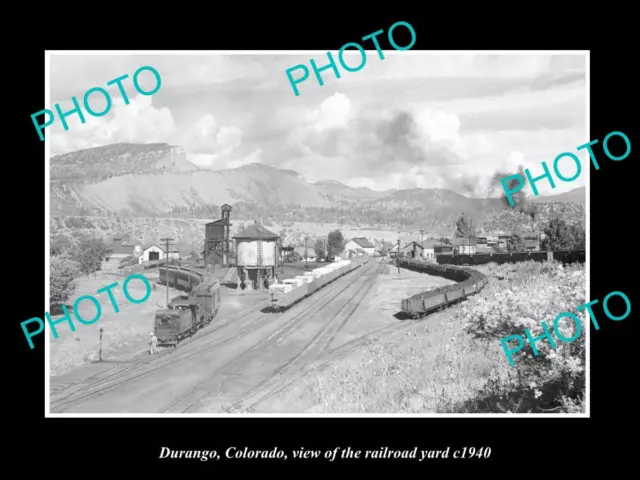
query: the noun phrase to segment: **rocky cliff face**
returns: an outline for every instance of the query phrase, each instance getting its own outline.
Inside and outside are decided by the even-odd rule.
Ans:
[[[51,158],[51,215],[81,215],[159,217],[188,217],[217,218],[220,206],[225,203],[232,205],[237,218],[270,218],[275,220],[320,222],[415,225],[452,225],[462,212],[467,212],[479,223],[507,209],[501,200],[469,198],[447,190],[435,189],[392,190],[381,192],[363,188],[352,188],[336,181],[308,182],[295,171],[281,170],[262,164],[251,164],[234,169],[215,171],[200,170],[189,161],[181,148],[164,144],[117,144],[69,153]],[[572,202],[585,198],[583,194],[565,195]],[[562,201],[560,195],[554,201]]]
[[[114,177],[130,175],[176,173],[196,171],[197,167],[188,160],[184,151],[181,147],[172,146],[164,144],[116,144],[82,150],[52,157],[50,162],[51,170],[51,180],[79,183],[96,183]]]

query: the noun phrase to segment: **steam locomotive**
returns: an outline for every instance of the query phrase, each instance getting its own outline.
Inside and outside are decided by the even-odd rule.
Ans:
[[[177,282],[177,288],[187,291],[188,295],[180,295],[173,298],[167,307],[156,311],[154,322],[154,331],[160,346],[177,346],[180,341],[192,335],[198,330],[209,324],[217,314],[221,302],[220,283],[217,279],[202,273],[184,269],[169,268],[160,269],[160,281],[169,281],[169,285]],[[172,277],[176,282],[171,283]]]

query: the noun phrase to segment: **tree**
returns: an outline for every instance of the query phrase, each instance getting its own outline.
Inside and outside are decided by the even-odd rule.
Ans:
[[[475,226],[473,220],[464,212],[461,217],[457,220],[456,225],[456,230],[454,234],[456,238],[465,238],[467,239],[475,237]]]
[[[100,239],[90,237],[84,239],[79,243],[78,248],[79,253],[76,253],[74,260],[79,264],[81,272],[86,275],[101,270],[102,262],[108,255],[110,251],[105,243]]]
[[[72,249],[74,246],[73,242],[65,235],[59,235],[50,239],[50,255],[60,255]]]
[[[285,256],[284,261],[284,262],[289,263],[296,263],[302,260],[302,259],[301,255],[294,251],[292,251]]]
[[[316,257],[318,261],[322,260],[325,256],[324,243],[322,239],[317,239],[314,246],[314,250],[316,254]]]
[[[584,249],[585,236],[584,231],[581,226],[569,225],[563,220],[557,217],[550,220],[548,225],[543,229],[546,236],[542,243],[542,249],[549,251],[580,249]]]
[[[581,250],[586,248],[586,236],[584,228],[581,224],[573,224],[570,228],[574,241],[572,249]]]
[[[50,266],[50,301],[51,305],[60,305],[67,301],[74,292],[77,286],[75,280],[80,271],[79,265],[66,253],[61,255],[55,255],[51,257]]]
[[[342,252],[344,248],[344,238],[341,232],[336,229],[328,234],[327,241],[328,250],[329,256],[332,259],[338,254]]]
[[[515,234],[508,238],[507,247],[508,252],[521,252],[526,251],[524,241],[519,235]]]

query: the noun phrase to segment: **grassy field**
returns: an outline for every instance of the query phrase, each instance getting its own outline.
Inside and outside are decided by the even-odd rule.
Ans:
[[[99,329],[103,328],[102,360],[122,360],[131,358],[146,351],[149,333],[153,331],[155,311],[166,304],[167,290],[166,285],[154,284],[157,280],[157,270],[145,270],[143,273],[155,287],[149,299],[141,304],[132,304],[124,296],[122,284],[126,276],[107,271],[99,272],[92,276],[79,278],[76,292],[67,303],[71,306],[81,295],[93,295],[99,300],[103,314],[95,324],[85,325],[77,321],[70,307],[69,309],[76,331],[71,331],[67,322],[61,323],[56,327],[60,338],[55,339],[51,331],[50,336],[50,363],[52,375],[62,375],[99,359]],[[256,305],[267,299],[267,294],[251,295],[222,286],[222,304],[213,324],[237,315],[241,311]],[[112,290],[120,311],[116,314],[106,293],[96,295],[96,290],[118,281],[119,286]],[[79,314],[88,321],[96,316],[95,306],[86,300],[79,305]],[[133,298],[138,299],[143,297],[145,293],[144,285],[139,281],[132,281],[128,286],[128,290]],[[178,295],[184,295],[184,292],[169,288],[169,300]],[[62,318],[62,315],[52,315],[53,320]],[[199,331],[195,336],[207,330]]]
[[[431,318],[400,335],[381,339],[323,370],[317,370],[298,381],[261,407],[260,411],[282,412],[363,413],[468,413],[584,412],[584,336],[578,339],[571,351],[546,352],[544,356],[510,367],[498,339],[489,335],[479,335],[477,325],[482,323],[483,314],[490,324],[493,315],[502,315],[499,321],[510,321],[509,313],[500,310],[509,304],[503,297],[511,296],[514,303],[540,312],[531,314],[538,324],[543,320],[549,320],[549,312],[571,311],[585,294],[584,266],[574,266],[564,269],[556,264],[528,263],[498,266],[492,263],[481,267],[490,277],[490,284],[478,295]],[[515,311],[516,323],[522,318],[522,311]],[[512,333],[522,332],[523,328],[513,328]]]
[[[51,374],[57,375],[98,359],[99,345],[99,329],[103,327],[103,359],[107,360],[121,355],[138,353],[146,348],[149,333],[153,330],[153,320],[156,309],[165,304],[166,290],[163,286],[153,290],[149,299],[142,304],[133,304],[125,298],[122,288],[124,278],[107,272],[100,272],[91,277],[83,277],[78,280],[78,287],[75,294],[67,303],[71,306],[81,295],[93,295],[100,301],[102,312],[100,319],[94,324],[86,325],[77,321],[70,311],[76,330],[72,332],[67,322],[61,323],[56,327],[60,338],[55,339],[52,331],[50,335],[50,358]],[[119,284],[112,291],[120,311],[116,314],[106,292],[97,295],[95,291],[115,282]],[[143,298],[146,290],[144,284],[139,281],[132,281],[128,286],[128,290],[133,298]],[[90,320],[96,316],[95,306],[86,300],[79,305],[79,312],[82,317]],[[176,290],[170,289],[169,298],[179,294]],[[51,319],[60,319],[62,315],[56,315]],[[148,279],[153,282],[152,277]]]

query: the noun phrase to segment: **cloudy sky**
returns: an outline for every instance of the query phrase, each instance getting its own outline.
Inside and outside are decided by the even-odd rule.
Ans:
[[[50,110],[58,102],[63,111],[72,109],[71,96],[82,102],[84,92],[95,85],[108,88],[115,104],[106,117],[87,116],[85,125],[74,115],[68,119],[70,129],[65,132],[58,119],[47,131],[52,155],[119,142],[147,143],[162,142],[184,147],[189,159],[201,168],[218,170],[258,162],[299,172],[309,181],[336,180],[352,186],[365,186],[378,190],[393,188],[447,188],[470,197],[497,194],[500,188],[492,179],[496,172],[515,173],[519,164],[531,168],[534,175],[543,173],[539,162],[546,160],[551,169],[554,156],[588,142],[586,126],[586,62],[583,54],[502,55],[413,52],[386,52],[382,61],[375,50],[367,52],[367,64],[358,72],[341,71],[340,80],[329,69],[322,74],[326,85],[320,86],[312,75],[298,86],[301,94],[295,97],[284,70],[314,58],[318,65],[324,65],[322,52],[300,55],[52,55],[50,63]],[[130,78],[123,83],[132,103],[124,105],[117,86],[106,87],[107,82],[125,74],[131,76],[143,64],[156,68],[162,77],[162,88],[153,96],[137,95]],[[584,185],[585,173],[572,183],[557,182],[557,188],[551,192],[546,181],[538,186],[541,193],[560,193]],[[147,71],[140,76],[143,89],[153,88],[153,76]],[[99,95],[91,95],[92,109],[100,112],[106,105]],[[566,157],[560,164],[565,176],[572,176],[575,168]],[[357,66],[359,53],[347,61]]]

